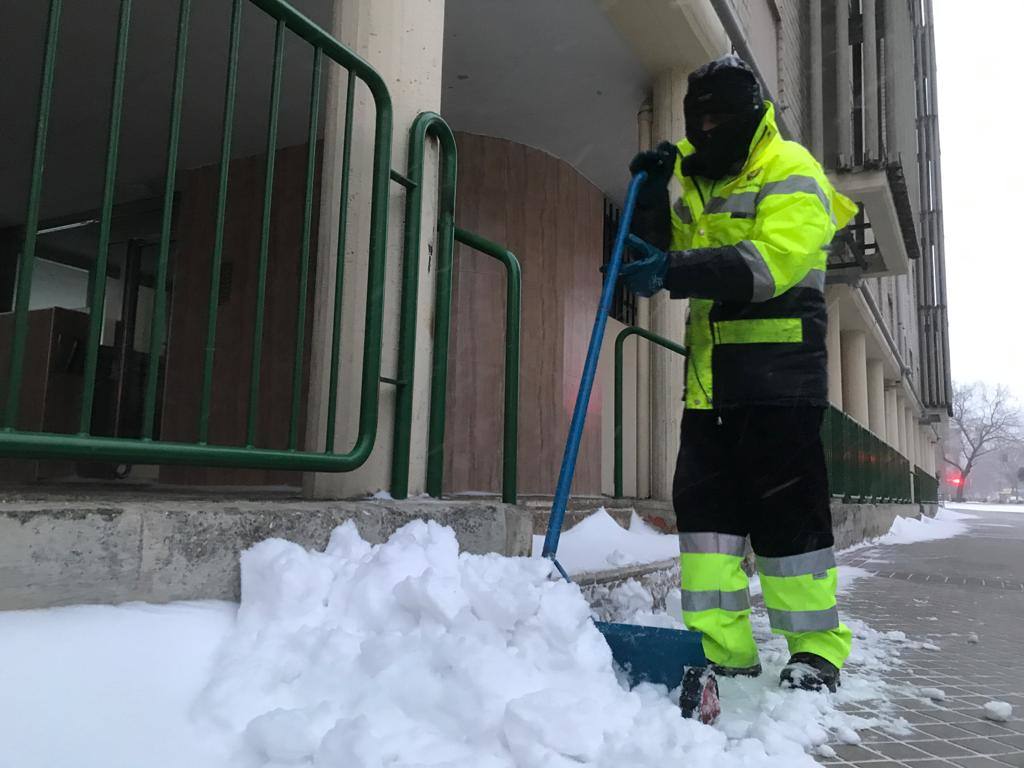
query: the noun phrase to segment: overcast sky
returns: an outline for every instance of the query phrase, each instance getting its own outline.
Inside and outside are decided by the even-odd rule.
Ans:
[[[1018,0],[934,0],[938,74],[948,303],[953,380],[978,380],[1009,385],[1018,398],[1024,399],[1024,185],[1021,180],[1024,175],[1024,123],[1024,79],[1021,74],[1022,42],[1020,34],[1024,20],[1024,4]]]

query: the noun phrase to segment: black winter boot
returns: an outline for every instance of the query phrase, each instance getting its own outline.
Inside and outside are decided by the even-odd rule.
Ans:
[[[709,667],[684,667],[679,701],[682,717],[690,719],[696,719],[705,724],[711,724],[717,719],[721,710],[717,680],[714,670]]]
[[[788,663],[783,669],[780,675],[780,687],[813,691],[819,691],[825,688],[834,693],[840,684],[840,670],[830,662],[822,657],[812,653],[801,652],[792,655]]]

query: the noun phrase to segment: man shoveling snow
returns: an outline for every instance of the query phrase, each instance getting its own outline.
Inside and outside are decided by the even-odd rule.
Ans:
[[[779,679],[785,687],[836,691],[841,668],[850,653],[851,631],[839,621],[835,598],[837,580],[825,460],[820,434],[827,393],[824,284],[825,248],[857,210],[853,203],[835,191],[817,161],[801,146],[780,137],[771,103],[764,101],[758,81],[746,63],[730,54],[691,73],[684,103],[687,139],[638,154],[629,169],[648,174],[639,194],[631,241],[641,257],[622,268],[624,284],[645,298],[667,288],[673,298],[688,298],[686,407],[673,490],[681,550],[683,613],[687,627],[702,632],[705,654],[719,676],[758,676],[762,669],[751,629],[747,575],[740,569],[748,534],[757,557],[763,593],[773,631],[786,637],[791,656]]]

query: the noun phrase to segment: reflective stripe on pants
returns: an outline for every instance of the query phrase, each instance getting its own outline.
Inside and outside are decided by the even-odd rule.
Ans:
[[[747,577],[741,566],[745,547],[745,537],[713,532],[680,533],[680,556],[683,618],[688,628],[703,633],[702,641],[706,657],[713,662],[728,667],[746,667],[757,663],[758,656],[749,619],[750,607]]]
[[[808,652],[821,656],[841,668],[850,652],[852,632],[840,622],[836,605],[837,572],[833,550],[829,548],[783,557],[758,557],[758,568],[765,603],[773,633],[785,635],[791,653]]]

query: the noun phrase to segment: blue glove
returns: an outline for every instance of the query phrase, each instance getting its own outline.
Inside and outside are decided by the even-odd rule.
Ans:
[[[635,235],[628,235],[628,246],[635,252],[640,253],[640,258],[625,264],[621,267],[619,275],[623,282],[630,291],[639,296],[649,298],[662,289],[667,268],[668,258],[665,252],[651,245]]]

